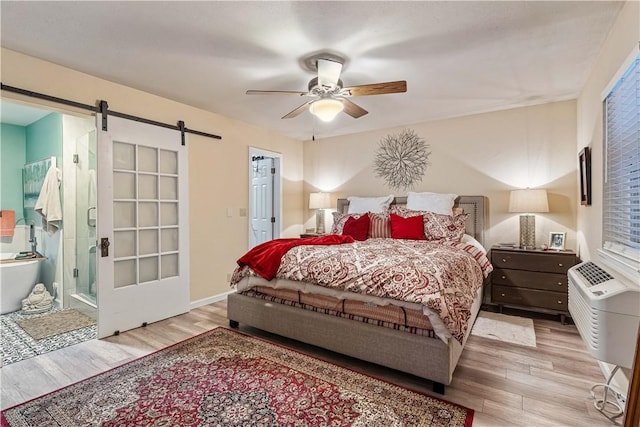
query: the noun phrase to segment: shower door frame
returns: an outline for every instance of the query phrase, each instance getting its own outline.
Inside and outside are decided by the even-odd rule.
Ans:
[[[81,137],[76,139],[76,150],[73,161],[76,166],[75,171],[76,201],[75,242],[76,250],[74,275],[75,281],[75,297],[95,307],[97,303],[97,254],[96,250],[97,232],[97,186],[96,182],[97,164],[97,130],[94,128]],[[92,261],[94,269],[93,284],[91,274],[91,265]],[[86,136],[86,147],[82,146],[83,140]],[[90,175],[93,169],[94,175],[92,180]]]

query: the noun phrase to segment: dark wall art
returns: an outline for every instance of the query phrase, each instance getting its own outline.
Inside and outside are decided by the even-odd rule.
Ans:
[[[430,146],[411,129],[405,129],[401,133],[388,135],[380,141],[374,164],[376,176],[384,179],[391,188],[407,190],[411,188],[417,183],[421,181],[429,164],[429,156],[431,155]]]
[[[580,174],[581,205],[591,205],[591,151],[589,147],[585,147],[579,154]]]

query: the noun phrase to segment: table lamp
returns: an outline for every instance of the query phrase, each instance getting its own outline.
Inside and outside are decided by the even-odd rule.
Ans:
[[[516,213],[524,213],[520,217],[520,247],[524,249],[531,249],[535,248],[535,215],[532,213],[540,213],[549,212],[547,193],[545,189],[524,189],[522,190],[514,190],[510,192],[509,212]]]
[[[330,193],[320,192],[314,192],[309,194],[309,209],[316,209],[316,234],[324,234],[325,230],[324,209],[331,208]]]

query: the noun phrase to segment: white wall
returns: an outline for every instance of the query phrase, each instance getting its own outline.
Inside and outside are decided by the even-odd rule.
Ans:
[[[405,195],[406,191],[394,191],[386,185],[384,180],[375,176],[373,166],[379,141],[390,133],[396,134],[405,128],[412,129],[431,146],[430,164],[422,181],[411,191],[451,192],[462,195],[486,195],[490,200],[490,228],[487,238],[488,246],[500,242],[518,242],[519,215],[508,213],[509,190],[517,188],[546,188],[549,195],[550,213],[536,215],[536,242],[537,246],[548,243],[549,231],[567,231],[566,248],[576,249],[575,223],[578,192],[576,185],[577,155],[575,151],[576,141],[576,105],[573,100],[419,124],[399,128],[304,142],[305,176],[305,201],[310,191],[329,191],[340,197],[355,195],[367,196],[388,194]],[[314,212],[307,209],[305,213],[305,227],[314,227]],[[330,226],[331,215],[327,215],[327,225]]]

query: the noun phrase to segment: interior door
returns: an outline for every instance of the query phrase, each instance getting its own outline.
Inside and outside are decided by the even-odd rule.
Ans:
[[[98,263],[98,338],[104,337],[189,311],[189,264],[188,191],[187,148],[181,145],[181,136],[178,131],[114,117],[108,117],[108,131],[102,131],[101,117],[98,113],[98,158],[97,162],[98,190],[97,240]]]
[[[274,238],[274,199],[273,195],[274,187],[274,158],[263,156],[253,156],[252,161],[251,194],[252,199],[251,208],[251,245],[252,247]]]

